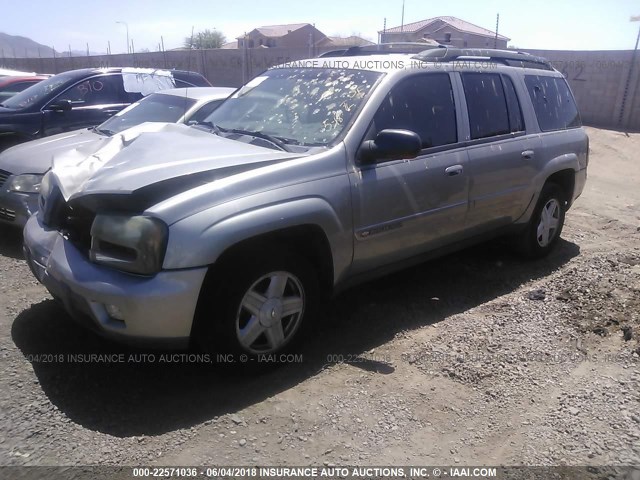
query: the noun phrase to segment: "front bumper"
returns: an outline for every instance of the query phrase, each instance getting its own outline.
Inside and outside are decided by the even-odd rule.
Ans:
[[[104,336],[127,343],[144,344],[157,346],[182,348],[188,345],[199,292],[207,270],[203,268],[163,271],[151,278],[131,275],[91,263],[83,253],[56,231],[45,229],[37,215],[33,215],[28,221],[24,230],[24,244],[25,257],[34,274],[53,296],[61,301],[70,315],[79,322]],[[123,320],[111,317],[106,306],[114,306],[119,312]]]
[[[5,224],[23,228],[30,216],[38,211],[38,194],[23,193],[13,192],[8,189],[8,185],[11,178],[10,176],[0,190],[0,224]]]

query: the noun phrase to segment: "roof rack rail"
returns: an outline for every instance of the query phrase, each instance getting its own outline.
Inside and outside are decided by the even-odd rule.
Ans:
[[[393,54],[407,54],[414,53],[418,54],[431,49],[442,47],[442,45],[436,44],[431,44],[423,42],[393,42],[391,43],[383,43],[371,45],[357,46],[341,49],[337,49],[320,54],[317,58],[336,57],[361,56],[370,55]]]
[[[429,49],[419,53],[413,57],[414,59],[429,62],[446,62],[470,60],[482,61],[486,61],[503,64],[509,66],[550,70],[555,70],[551,63],[544,58],[532,55],[525,52],[493,49],[453,48],[442,45],[439,49]]]

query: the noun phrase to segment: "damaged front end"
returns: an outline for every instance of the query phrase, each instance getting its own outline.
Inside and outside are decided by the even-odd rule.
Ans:
[[[29,219],[24,230],[24,254],[33,273],[55,298],[60,301],[71,316],[84,326],[104,336],[135,344],[182,348],[187,346],[199,290],[206,273],[206,268],[163,271],[162,265],[169,229],[162,220],[134,213],[99,213],[83,205],[82,198],[66,201],[54,180],[47,195],[41,196],[41,210]]]
[[[299,155],[260,147],[224,138],[182,125],[147,123],[108,138],[82,146],[54,157],[52,170],[41,181],[38,214],[30,218],[24,229],[25,256],[34,274],[75,319],[103,335],[131,342],[183,347],[188,344],[199,293],[207,271],[207,265],[170,269],[163,268],[173,218],[151,213],[158,204],[206,184],[217,185],[216,181],[258,168],[281,162]],[[218,201],[223,201],[230,192],[224,188],[216,188],[214,193]],[[201,209],[212,205],[210,196],[192,208]]]

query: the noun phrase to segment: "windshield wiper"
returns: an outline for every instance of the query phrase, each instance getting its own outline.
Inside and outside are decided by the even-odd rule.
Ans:
[[[286,145],[287,143],[300,144],[296,140],[270,135],[263,132],[239,129],[225,128],[219,126],[209,121],[200,121],[192,124],[194,126],[208,127],[210,131],[218,135],[222,133],[231,133],[259,138],[267,141],[273,144],[282,150],[288,152],[290,151]]]
[[[189,126],[202,127],[207,127],[207,129],[216,134],[217,134],[218,136],[222,129],[215,124],[209,121],[191,121],[193,122],[189,122]]]
[[[295,139],[290,138],[281,136],[276,136],[274,135],[273,137],[278,139],[284,143],[286,144],[301,145],[305,145],[305,144]]]
[[[232,133],[260,138],[266,140],[280,148],[281,150],[289,152],[290,151],[283,140],[278,137],[273,136],[262,132],[256,131],[247,130],[239,129],[227,129],[220,127],[216,127],[221,131],[225,133]]]
[[[117,132],[107,129],[100,129],[97,127],[95,127],[93,128],[94,132],[105,135],[110,137],[117,133]]]

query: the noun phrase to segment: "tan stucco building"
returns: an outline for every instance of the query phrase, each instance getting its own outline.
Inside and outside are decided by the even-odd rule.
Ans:
[[[473,24],[455,17],[448,16],[436,17],[383,30],[378,32],[381,43],[400,42],[414,42],[424,40],[433,40],[444,45],[449,45],[461,48],[494,48],[505,49],[510,38],[499,34],[496,36],[495,32]]]

